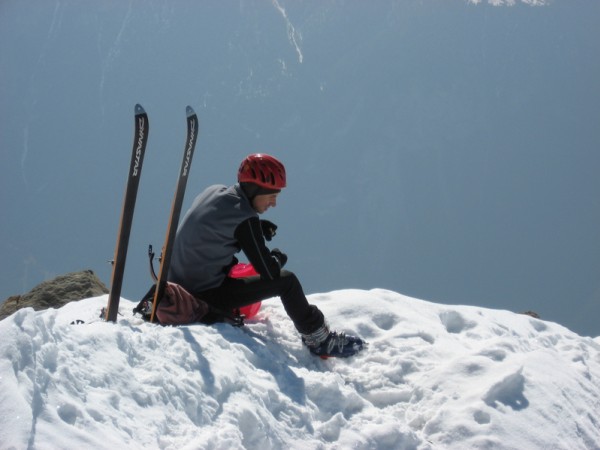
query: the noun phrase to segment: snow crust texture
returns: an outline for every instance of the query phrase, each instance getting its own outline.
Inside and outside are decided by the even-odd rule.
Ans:
[[[106,323],[97,318],[107,301],[107,295],[71,303],[59,309],[36,312],[27,307],[0,322],[0,449],[117,448],[210,449],[600,449],[600,339],[582,337],[557,324],[514,313],[467,306],[447,306],[414,299],[389,291],[377,289],[371,291],[345,290],[309,296],[309,300],[323,310],[332,328],[366,338],[370,347],[354,358],[321,360],[309,354],[277,299],[266,301],[257,317],[241,329],[227,325],[164,327],[148,324],[130,313],[136,303],[122,299],[118,324]],[[79,318],[87,323],[70,324]]]

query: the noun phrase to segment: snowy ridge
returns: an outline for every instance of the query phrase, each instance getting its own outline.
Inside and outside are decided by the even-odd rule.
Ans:
[[[278,300],[265,301],[259,315],[241,330],[228,325],[167,327],[153,326],[130,314],[136,303],[122,299],[117,325],[95,320],[108,298],[104,296],[71,303],[60,309],[37,312],[24,308],[0,323],[0,449],[45,448],[280,449],[446,449],[522,449],[527,448],[600,449],[600,426],[596,417],[600,407],[600,339],[583,338],[559,325],[520,314],[474,307],[438,305],[378,289],[370,291],[347,290],[309,296],[325,313],[332,327],[365,337],[370,349],[349,360],[322,360],[308,354]],[[82,325],[69,325],[78,318],[89,322]]]

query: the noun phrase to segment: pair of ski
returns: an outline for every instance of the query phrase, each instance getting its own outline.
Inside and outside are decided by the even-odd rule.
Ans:
[[[126,259],[135,206],[149,130],[149,123],[148,116],[143,107],[137,103],[135,107],[135,131],[129,172],[125,192],[112,270],[111,285],[105,316],[106,321],[116,322],[117,317]],[[155,318],[156,308],[165,291],[173,246],[186,187],[191,163],[198,135],[198,120],[196,112],[188,105],[186,109],[187,119],[187,133],[181,166],[178,176],[176,188],[172,203],[157,281],[151,317],[151,323]]]

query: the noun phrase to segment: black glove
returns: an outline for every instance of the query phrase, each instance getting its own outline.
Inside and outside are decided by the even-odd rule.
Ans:
[[[271,250],[271,255],[275,257],[279,262],[281,268],[283,268],[286,263],[288,258],[286,254],[282,253],[279,249],[275,248],[276,249]]]
[[[267,241],[271,241],[272,238],[276,235],[277,225],[267,220],[260,220],[261,227],[263,235],[266,240]]]

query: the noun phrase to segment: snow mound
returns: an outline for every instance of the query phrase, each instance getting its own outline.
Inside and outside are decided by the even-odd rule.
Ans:
[[[164,327],[148,324],[130,313],[136,303],[123,299],[117,325],[98,319],[107,295],[71,303],[59,309],[36,312],[27,307],[0,322],[0,448],[193,449],[483,449],[555,448],[572,450],[600,448],[600,425],[596,417],[600,407],[600,340],[582,337],[559,325],[509,312],[473,307],[440,305],[377,289],[372,291],[346,290],[309,296],[309,300],[322,309],[333,328],[364,337],[370,347],[354,358],[321,360],[309,354],[277,299],[266,301],[258,315],[242,329],[227,325]],[[86,324],[70,324],[82,318]]]

